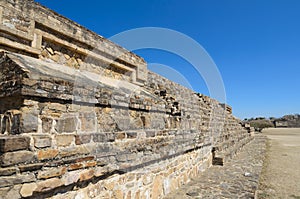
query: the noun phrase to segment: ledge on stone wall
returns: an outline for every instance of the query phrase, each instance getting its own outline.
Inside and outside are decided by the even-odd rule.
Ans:
[[[117,76],[127,74],[128,80],[136,84],[141,85],[147,80],[147,65],[143,58],[131,52],[107,39],[97,34],[45,7],[33,1],[15,0],[2,0],[0,3],[0,44],[2,49],[23,54],[42,59],[50,59],[55,62],[76,68],[83,65],[91,71],[96,71],[100,69],[103,62],[111,72],[116,72]]]
[[[94,73],[79,70],[52,62],[44,61],[23,55],[14,53],[2,52],[0,55],[0,97],[7,97],[16,95],[38,97],[71,101],[82,103],[100,104],[107,105],[111,99],[110,100],[111,93],[115,91],[124,96],[128,95],[136,90],[141,90],[140,87],[128,82],[107,77],[102,76]],[[104,94],[106,94],[106,103],[103,98]],[[142,92],[147,93],[147,90]]]

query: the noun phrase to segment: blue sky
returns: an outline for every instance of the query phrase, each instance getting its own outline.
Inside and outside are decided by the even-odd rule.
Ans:
[[[216,64],[223,78],[227,96],[227,103],[233,107],[234,115],[242,119],[251,117],[262,116],[268,117],[273,116],[277,117],[287,114],[300,113],[300,13],[300,1],[296,0],[194,0],[187,1],[177,0],[135,0],[119,1],[113,0],[107,1],[89,0],[83,1],[75,0],[71,1],[53,0],[36,0],[42,4],[75,21],[93,31],[107,38],[126,30],[143,27],[159,27],[172,29],[187,35],[195,40],[205,48]],[[149,63],[157,63],[169,66],[183,75],[189,82],[195,91],[209,95],[207,87],[201,76],[197,76],[191,65],[186,61],[178,56],[168,52],[157,50],[146,49],[135,51]],[[154,65],[150,69],[156,70]]]

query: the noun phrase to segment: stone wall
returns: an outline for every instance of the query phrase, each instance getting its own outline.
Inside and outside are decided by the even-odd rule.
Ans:
[[[143,198],[161,198],[213,164],[221,164],[251,139],[247,131],[240,125],[240,121],[233,116],[230,107],[206,96],[199,94],[147,70],[146,65],[143,59],[71,21],[31,1],[5,0],[0,2],[0,92],[0,197],[5,198]]]
[[[45,60],[52,61],[74,68],[82,68],[85,70],[106,75],[124,76],[129,76],[131,81],[135,83],[143,83],[147,77],[147,73],[146,64],[142,58],[134,54],[104,38],[88,30],[76,23],[30,0],[4,0],[0,2],[0,47],[3,49],[31,56]]]

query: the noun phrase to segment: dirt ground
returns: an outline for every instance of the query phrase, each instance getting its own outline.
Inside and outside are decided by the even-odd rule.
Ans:
[[[269,138],[267,146],[267,151],[266,158],[260,179],[259,191],[257,193],[257,198],[293,198],[300,199],[300,128],[290,129],[277,129],[272,128],[268,129],[264,129],[262,133]]]

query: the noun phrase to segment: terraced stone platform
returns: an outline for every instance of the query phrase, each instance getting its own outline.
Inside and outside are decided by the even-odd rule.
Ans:
[[[186,199],[197,198],[201,199],[226,198],[254,198],[256,189],[258,188],[259,176],[261,172],[266,151],[266,137],[260,134],[256,134],[253,140],[249,144],[245,145],[237,155],[226,163],[224,166],[213,166],[202,173],[196,178],[192,179],[189,183],[183,186],[175,192],[173,192],[166,196],[165,199]]]

